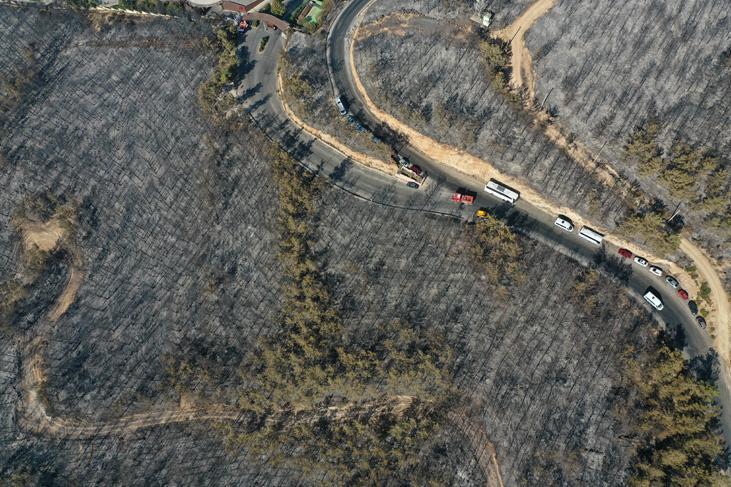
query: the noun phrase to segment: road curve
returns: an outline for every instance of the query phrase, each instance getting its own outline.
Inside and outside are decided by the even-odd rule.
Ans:
[[[334,91],[347,99],[351,109],[367,127],[378,127],[381,122],[368,108],[357,88],[348,58],[352,34],[361,20],[363,11],[375,0],[352,0],[344,8],[331,26],[328,38],[328,63],[333,77],[332,82]],[[650,286],[657,288],[662,293],[665,309],[655,314],[666,324],[681,324],[686,334],[687,344],[685,351],[691,357],[706,353],[712,346],[712,341],[706,332],[699,329],[685,302],[670,288],[647,271],[633,264],[633,272],[628,284],[631,290],[640,295]],[[528,217],[531,227],[528,233],[535,237],[558,246],[561,251],[575,257],[581,262],[588,263],[597,252],[597,248],[579,238],[575,233],[567,234],[553,225],[555,215],[549,214],[523,200],[519,200],[514,210]],[[399,149],[402,153],[434,175],[453,186],[465,187],[483,195],[482,187],[484,183],[447,168],[410,146]],[[726,443],[731,445],[731,388],[728,374],[721,372],[718,383],[722,413],[721,422]],[[496,201],[482,195],[476,203],[481,206],[496,207]],[[617,247],[605,244],[608,255],[616,255]],[[725,369],[722,363],[721,370]]]

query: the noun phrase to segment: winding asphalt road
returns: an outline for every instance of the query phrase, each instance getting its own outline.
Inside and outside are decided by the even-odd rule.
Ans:
[[[239,46],[241,61],[240,83],[237,94],[244,107],[260,127],[305,166],[328,177],[336,187],[356,197],[379,204],[419,211],[437,213],[465,220],[470,219],[476,208],[482,207],[505,213],[506,217],[520,221],[521,231],[588,265],[602,250],[577,235],[578,229],[570,234],[554,225],[556,215],[548,214],[522,199],[512,208],[507,208],[498,200],[487,195],[483,189],[485,183],[448,169],[408,145],[399,148],[399,152],[426,170],[429,175],[428,183],[418,190],[410,189],[400,180],[351,161],[336,149],[303,131],[287,117],[277,91],[277,61],[286,41],[278,31],[266,31],[262,27],[245,33]],[[351,0],[332,25],[328,39],[328,63],[331,70],[334,94],[345,97],[351,112],[368,128],[378,127],[380,123],[367,109],[354,86],[347,59],[351,31],[358,20],[358,14],[373,0]],[[706,354],[711,346],[711,339],[696,323],[686,304],[664,280],[633,263],[627,285],[639,302],[651,309],[641,296],[649,286],[658,289],[666,306],[661,312],[653,311],[661,320],[670,325],[682,324],[688,342],[685,351],[690,357]],[[721,420],[727,444],[731,445],[731,393],[727,382],[719,379],[720,401],[723,407]],[[469,189],[478,195],[474,207],[455,204],[448,197],[459,187]],[[271,38],[263,52],[258,51],[259,40],[268,34]],[[607,256],[617,256],[617,248],[605,243],[604,248]]]

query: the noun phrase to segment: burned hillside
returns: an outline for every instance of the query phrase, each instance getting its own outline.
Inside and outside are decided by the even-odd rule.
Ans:
[[[0,474],[21,484],[116,484],[317,485],[333,477],[308,477],[306,468],[274,464],[271,457],[236,446],[226,436],[222,423],[235,425],[249,357],[262,336],[274,336],[284,328],[287,272],[278,253],[283,241],[282,226],[307,227],[308,266],[322,270],[317,275],[343,325],[344,335],[330,340],[373,341],[377,329],[398,324],[410,331],[438,333],[455,355],[454,384],[465,402],[462,410],[494,446],[504,483],[623,485],[632,450],[624,440],[632,393],[619,375],[626,350],[648,348],[656,329],[645,310],[630,300],[617,281],[584,268],[550,248],[501,229],[512,247],[510,276],[502,276],[489,266],[500,260],[478,244],[479,226],[361,201],[317,179],[306,210],[286,199],[286,179],[275,174],[276,151],[245,116],[215,123],[199,108],[200,86],[214,70],[213,37],[209,26],[178,19],[110,18],[65,11],[3,6],[0,10],[4,55],[44,46],[33,58],[43,60],[3,117],[0,148],[4,163],[0,200],[2,280],[12,280],[28,263],[23,223],[42,224],[62,216],[69,222],[48,245],[48,256],[25,296],[9,312],[0,345],[0,441]],[[461,429],[443,425],[416,458],[438,484],[484,485],[477,451]],[[79,286],[57,319],[52,319],[55,302],[76,269],[82,272]],[[225,404],[224,414],[197,417],[192,407]],[[62,24],[50,37],[37,25]],[[15,69],[0,76],[16,79]],[[182,411],[182,419],[166,412]]]
[[[539,100],[550,92],[549,103],[559,111],[559,123],[595,150],[603,146],[604,158],[619,171],[640,182],[644,191],[665,201],[670,210],[678,203],[683,203],[681,210],[691,228],[716,257],[731,258],[731,222],[729,162],[731,158],[731,131],[727,130],[731,100],[731,42],[727,34],[731,26],[727,2],[705,1],[640,2],[620,3],[605,1],[588,4],[560,1],[527,33],[526,40],[533,55]],[[646,154],[627,153],[625,149],[638,129],[654,131],[649,140],[658,146]],[[685,164],[681,160],[691,149],[705,155]]]
[[[461,19],[450,22],[417,14],[400,12],[396,5],[391,4],[393,12],[363,25],[355,42],[355,65],[368,93],[377,105],[403,122],[438,141],[464,150],[489,162],[503,172],[522,178],[543,194],[599,221],[611,228],[625,215],[634,202],[628,199],[627,188],[607,185],[594,170],[576,163],[565,151],[544,135],[542,127],[536,126],[531,115],[524,111],[518,99],[508,93],[506,74],[501,70],[508,61],[503,52],[472,22]]]

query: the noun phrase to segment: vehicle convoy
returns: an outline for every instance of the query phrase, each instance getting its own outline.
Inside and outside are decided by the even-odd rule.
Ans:
[[[579,234],[581,237],[598,246],[601,246],[604,236],[603,234],[597,232],[589,227],[585,226],[580,230]]]
[[[453,193],[451,197],[451,201],[458,203],[463,203],[468,205],[472,205],[475,199],[475,195],[469,191],[463,188],[458,188],[455,193]]]
[[[491,178],[486,184],[484,190],[488,193],[502,200],[507,202],[512,205],[519,199],[520,193],[497,181]]]
[[[559,227],[566,231],[571,232],[573,231],[574,227],[573,223],[572,222],[569,218],[562,215],[559,215],[555,221],[554,224]]]
[[[660,296],[659,293],[652,288],[648,288],[643,296],[645,300],[658,310],[664,309],[664,305]]]

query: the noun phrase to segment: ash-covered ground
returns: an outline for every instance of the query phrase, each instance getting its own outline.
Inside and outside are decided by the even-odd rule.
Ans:
[[[650,213],[648,202],[655,201],[667,219],[678,204],[686,230],[712,255],[723,262],[729,257],[731,210],[727,197],[731,187],[729,172],[729,131],[724,129],[729,110],[729,73],[731,46],[726,35],[730,21],[721,2],[673,2],[661,5],[652,2],[584,4],[560,1],[528,31],[526,42],[533,56],[537,84],[536,105],[544,103],[571,147],[574,141],[586,147],[592,158],[609,165],[623,183],[612,187],[596,177],[592,168],[567,156],[565,148],[549,140],[519,103],[511,103],[496,85],[480,45],[488,36],[468,17],[470,5],[432,0],[416,1],[406,5],[390,0],[379,0],[368,9],[355,50],[356,67],[370,97],[380,107],[433,139],[467,150],[505,172],[522,178],[542,193],[612,228],[631,212]],[[656,170],[644,169],[624,150],[632,132],[652,121],[660,128],[657,141],[665,159]],[[707,155],[706,161],[683,163],[683,143]],[[505,6],[509,19],[522,9],[516,3]],[[642,198],[633,197],[630,187],[642,190]],[[496,22],[491,31],[506,25]],[[643,237],[629,235],[641,243]]]
[[[533,125],[531,116],[492,85],[490,73],[479,45],[485,34],[480,34],[477,24],[463,18],[450,21],[402,11],[394,2],[383,1],[391,7],[391,13],[363,24],[355,48],[356,67],[369,95],[377,105],[414,128],[440,142],[461,148],[489,162],[502,171],[522,178],[541,193],[594,218],[611,227],[628,209],[620,188],[609,187],[590,170],[578,164],[544,135],[542,129]]]
[[[22,482],[61,485],[117,484],[122,485],[289,485],[318,482],[240,450],[227,451],[221,431],[208,422],[192,422],[82,439],[32,433],[23,427],[22,372],[28,343],[40,337],[46,341],[44,393],[53,417],[104,423],[129,414],[176,408],[182,400],[166,366],[172,361],[186,361],[210,371],[211,381],[197,391],[212,401],[227,403],[239,383],[238,368],[259,335],[278,329],[281,274],[276,256],[276,190],[265,151],[266,140],[252,127],[235,129],[211,124],[198,108],[197,88],[211,72],[215,60],[202,43],[207,26],[182,20],[113,19],[106,21],[66,11],[0,6],[3,78],[17,80],[17,65],[25,76],[16,102],[3,113],[0,147],[4,161],[0,199],[0,278],[12,277],[21,259],[20,235],[10,219],[23,200],[48,192],[79,202],[76,246],[85,276],[72,306],[53,324],[46,315],[70,272],[63,259],[44,270],[0,342],[0,443],[0,475]],[[444,332],[458,357],[457,383],[474,406],[476,417],[495,446],[505,484],[623,484],[630,451],[621,437],[628,412],[614,413],[621,406],[619,372],[625,347],[650,341],[648,315],[607,278],[590,311],[571,296],[582,267],[547,247],[525,239],[526,282],[501,295],[469,253],[465,227],[453,221],[366,203],[330,188],[321,197],[317,226],[317,253],[348,329],[365,331],[379,323],[393,320]],[[439,452],[426,452],[441,466],[444,484],[476,485],[483,481],[466,440],[452,431]]]
[[[683,202],[682,211],[692,230],[712,254],[726,263],[731,256],[731,175],[731,132],[728,127],[731,110],[731,40],[727,34],[731,28],[727,2],[716,0],[673,1],[666,2],[636,2],[622,3],[603,1],[588,4],[560,1],[527,33],[526,40],[533,56],[537,85],[537,97],[542,99],[550,92],[551,103],[557,107],[561,124],[580,135],[581,139],[596,150],[604,145],[604,154],[618,170],[639,181],[645,191],[668,202],[668,207]],[[711,170],[721,188],[713,191],[700,168],[695,168],[693,194],[685,197],[669,191],[660,171],[643,172],[624,156],[623,147],[634,129],[652,122],[659,128],[658,142],[665,153],[671,153],[675,144],[686,143],[706,151],[718,159],[718,168]],[[719,192],[727,203],[714,211],[703,205],[705,199],[715,196],[712,192]]]

